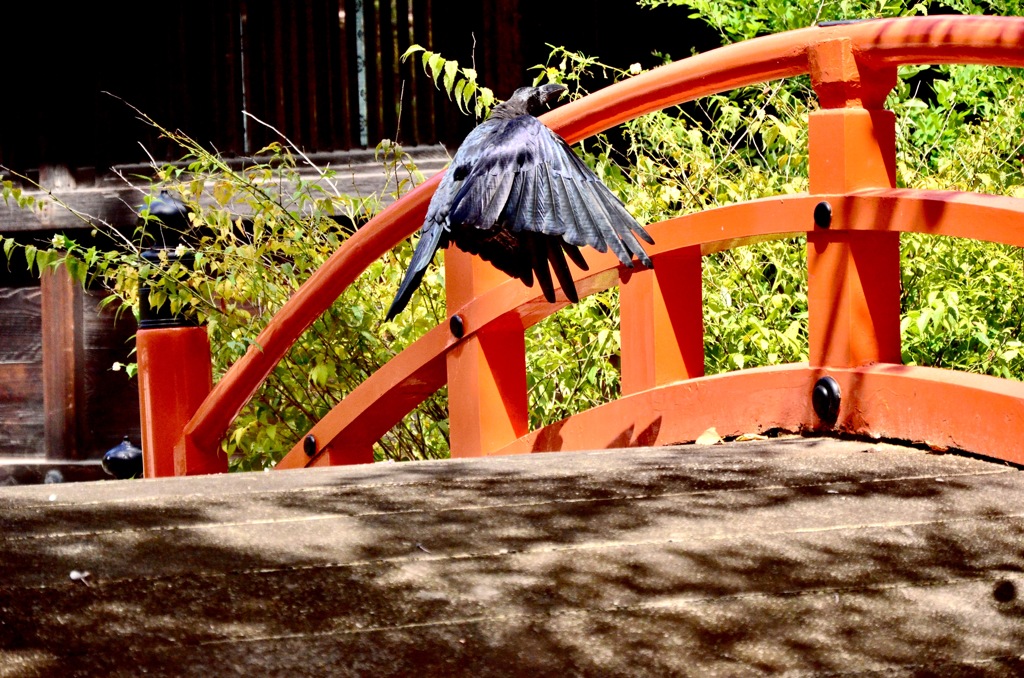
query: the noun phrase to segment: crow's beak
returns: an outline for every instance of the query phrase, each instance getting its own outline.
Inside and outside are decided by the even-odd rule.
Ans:
[[[564,85],[558,84],[546,84],[538,88],[538,94],[541,103],[547,106],[552,105],[567,89]]]

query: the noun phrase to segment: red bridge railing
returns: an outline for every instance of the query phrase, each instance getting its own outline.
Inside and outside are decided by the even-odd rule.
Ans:
[[[653,270],[630,271],[612,256],[588,252],[589,271],[574,271],[581,296],[621,285],[621,398],[540,429],[528,431],[524,330],[566,305],[564,298],[551,305],[531,289],[454,248],[446,251],[447,309],[466,328],[459,338],[445,324],[434,328],[364,382],[312,428],[313,450],[299,441],[277,468],[371,462],[373,444],[426,397],[448,383],[451,454],[465,456],[664,444],[692,440],[713,425],[722,436],[772,429],[827,431],[930,442],[1024,464],[1024,384],[994,377],[900,364],[900,232],[964,237],[1024,247],[1024,200],[968,193],[896,189],[894,115],[882,107],[902,64],[959,63],[1024,66],[1024,17],[919,17],[808,28],[728,46],[617,83],[547,114],[543,121],[572,143],[648,112],[745,85],[809,73],[821,106],[809,118],[809,193],[746,202],[651,224]],[[708,253],[799,233],[807,236],[809,362],[704,376],[700,259]],[[300,289],[257,339],[257,344],[224,376],[177,436],[162,443],[183,473],[207,470],[230,423],[295,340],[368,265],[418,229],[439,178],[434,177],[363,227]],[[822,416],[812,405],[812,392],[821,377],[830,377],[839,388],[838,411]]]

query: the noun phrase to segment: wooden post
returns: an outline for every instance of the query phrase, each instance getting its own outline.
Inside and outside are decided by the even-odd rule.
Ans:
[[[528,407],[523,326],[516,316],[510,315],[468,336],[449,352],[447,359],[448,381],[450,452],[452,457],[482,456],[499,449],[526,434],[528,430]],[[447,301],[450,319],[467,302],[508,278],[488,263],[453,247],[445,250]]]
[[[654,270],[634,270],[620,288],[621,389],[623,396],[675,381],[704,376],[704,364],[701,253],[699,245],[655,256]]]
[[[47,459],[80,459],[84,450],[79,449],[79,435],[82,429],[81,421],[84,392],[84,369],[83,290],[62,265],[54,269],[44,271],[41,278],[41,296],[43,393],[45,417],[45,446]]]
[[[83,288],[70,277],[64,266],[41,272],[41,299],[43,383],[46,457],[52,459],[81,459],[83,452],[79,444],[80,434],[83,428],[81,420],[84,414],[85,368],[83,317]],[[42,165],[40,169],[40,185],[47,190],[69,190],[75,188],[76,182],[68,167],[61,165]]]
[[[840,231],[825,218],[807,238],[809,337],[809,361],[812,366],[852,367],[879,362],[900,363],[900,294],[899,233],[882,231],[862,232]],[[895,68],[872,70],[856,62],[849,38],[822,43],[809,50],[812,81],[823,109],[809,115],[809,181],[811,194],[843,194],[862,189],[895,187],[895,114],[882,109],[885,97],[897,81]],[[822,214],[829,212],[823,205]]]

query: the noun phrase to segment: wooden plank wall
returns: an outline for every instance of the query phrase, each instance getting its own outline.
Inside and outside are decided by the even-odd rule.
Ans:
[[[117,317],[112,305],[101,309],[102,293],[84,292],[57,276],[51,276],[39,287],[0,287],[0,457],[67,459],[96,459],[127,435],[139,445],[140,432],[137,384],[122,371],[111,370],[113,362],[129,363],[136,323],[130,314]],[[44,357],[44,341],[49,349]]]
[[[101,457],[103,453],[120,442],[125,435],[136,445],[141,445],[138,387],[136,379],[128,377],[124,371],[116,371],[111,368],[115,362],[125,363],[134,362],[134,336],[137,329],[135,318],[130,312],[118,314],[115,305],[100,307],[104,294],[94,291],[84,294],[82,324],[83,355],[82,414],[77,454],[84,459]]]
[[[503,98],[536,75],[529,68],[546,60],[550,45],[562,45],[622,68],[636,61],[651,67],[662,60],[655,52],[683,58],[694,46],[704,50],[718,44],[719,36],[685,7],[639,8],[633,0],[599,7],[585,0],[293,0],[182,0],[172,3],[71,3],[57,12],[45,3],[11,2],[4,5],[4,45],[13,74],[0,111],[0,164],[24,172],[46,165],[68,165],[83,184],[90,167],[96,177],[114,165],[147,162],[146,148],[156,159],[179,160],[184,152],[138,119],[128,102],[168,129],[180,129],[198,142],[227,156],[253,153],[278,137],[276,132],[242,115],[244,109],[279,130],[308,153],[360,148],[359,103],[365,103],[368,147],[397,136],[404,145],[458,144],[474,123],[437,91],[415,60],[400,62],[399,57],[411,44],[418,44],[477,69],[480,80]],[[360,92],[357,55],[365,54],[365,92]],[[40,75],[37,64],[55,64]]]
[[[39,288],[9,288],[0,288],[0,364],[0,456],[41,456],[45,454],[43,404],[41,322],[40,302],[41,292]]]

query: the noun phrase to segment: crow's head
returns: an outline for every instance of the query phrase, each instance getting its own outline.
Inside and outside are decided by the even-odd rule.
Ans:
[[[549,84],[536,87],[522,87],[517,89],[509,99],[495,106],[492,112],[492,117],[505,118],[510,118],[522,115],[529,115],[536,116],[548,110],[554,102],[568,88],[559,84]]]

